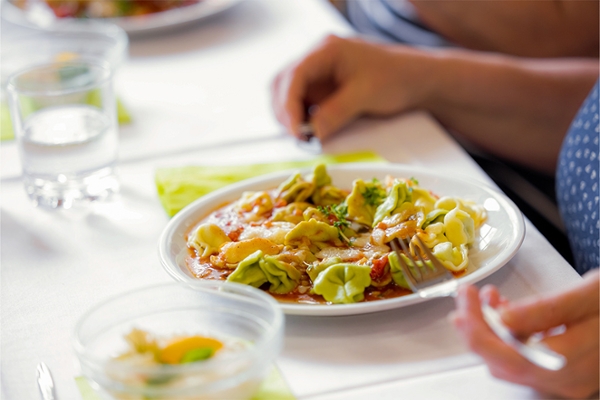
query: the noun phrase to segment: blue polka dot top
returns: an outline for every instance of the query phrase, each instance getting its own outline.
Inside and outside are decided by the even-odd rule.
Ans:
[[[599,80],[594,87],[575,117],[563,142],[558,162],[556,180],[557,201],[562,218],[566,227],[577,270],[581,275],[592,268],[598,268],[600,255],[599,251],[600,231],[599,181],[600,177],[599,140],[600,127],[599,116]]]

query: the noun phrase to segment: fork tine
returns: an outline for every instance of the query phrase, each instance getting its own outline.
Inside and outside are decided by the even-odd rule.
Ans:
[[[422,274],[425,275],[430,275],[431,273],[427,267],[426,261],[424,260],[422,256],[418,250],[423,250],[418,247],[426,247],[420,239],[415,235],[419,242],[419,246],[414,246],[418,248],[414,250],[416,251],[414,251],[419,260],[422,264],[423,268],[422,269]],[[428,258],[430,258],[429,256],[428,254]]]
[[[402,240],[395,238],[389,243],[398,256],[401,269],[411,289],[421,297],[433,297],[453,295],[456,293],[457,282],[452,275],[424,244],[421,239],[417,237],[417,240],[424,253],[429,259],[430,263],[426,264],[422,256],[416,250],[415,252],[419,257],[422,267],[419,267],[418,262],[410,252],[407,246]],[[404,257],[412,264],[410,267]],[[401,247],[404,253],[399,252]],[[433,268],[428,267],[433,264]]]
[[[418,293],[418,279],[413,275],[412,271],[401,256],[402,253],[398,243],[402,243],[399,239],[395,238],[390,242],[392,248],[397,255],[399,262],[400,266],[408,284],[414,293]]]
[[[416,280],[419,281],[423,280],[425,277],[423,273],[419,267],[418,269],[418,265],[416,261],[412,256],[408,248],[404,242],[404,241],[398,238],[396,238],[397,241],[400,245],[407,258],[408,258],[411,263],[413,268],[409,268],[409,270]],[[401,258],[400,256],[399,254],[399,258]]]
[[[421,249],[426,255],[431,262],[431,263],[434,267],[437,273],[449,274],[448,270],[445,267],[432,253],[429,249],[417,235],[415,235],[416,239],[419,243]]]

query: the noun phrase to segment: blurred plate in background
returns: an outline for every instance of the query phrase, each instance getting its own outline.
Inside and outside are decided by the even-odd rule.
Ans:
[[[153,32],[160,32],[192,23],[217,14],[230,8],[242,0],[201,0],[197,3],[154,13],[136,16],[111,18],[96,18],[100,20],[113,23],[125,30],[129,34],[137,35]],[[26,9],[22,9],[13,4],[10,0],[2,0],[2,7],[3,18],[22,25],[35,26],[46,28],[53,24],[56,20],[76,20],[72,17],[60,18],[56,17],[51,9],[41,0],[30,0]]]

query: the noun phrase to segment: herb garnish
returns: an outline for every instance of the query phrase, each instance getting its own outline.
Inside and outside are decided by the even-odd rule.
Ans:
[[[344,228],[348,228],[350,226],[350,222],[346,218],[348,211],[348,207],[343,202],[337,205],[317,206],[317,209],[327,217],[332,223],[332,225],[338,229],[338,233],[340,240],[350,245],[350,239],[344,235],[343,230]]]
[[[377,206],[381,204],[383,200],[386,196],[386,192],[380,185],[378,180],[374,178],[369,186],[367,186],[365,191],[361,193],[364,199],[366,204],[372,206]]]

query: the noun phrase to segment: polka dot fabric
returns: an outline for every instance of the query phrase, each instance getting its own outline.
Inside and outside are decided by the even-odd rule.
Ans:
[[[600,130],[599,113],[599,82],[597,82],[572,123],[563,143],[558,162],[556,181],[557,198],[560,211],[566,227],[574,257],[577,271],[582,274],[591,269],[599,266],[600,223],[599,186],[600,178],[599,139]]]

